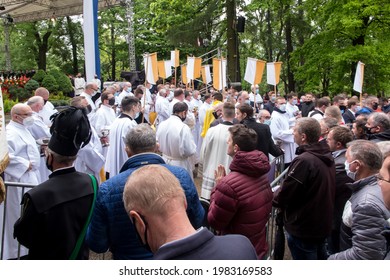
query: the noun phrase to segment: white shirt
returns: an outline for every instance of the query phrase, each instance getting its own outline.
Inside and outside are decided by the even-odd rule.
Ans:
[[[286,113],[287,113],[289,117],[289,121],[290,127],[291,127],[295,126],[296,120],[295,115],[296,117],[297,112],[299,112],[299,108],[295,105],[293,105],[288,102],[287,101],[286,108]]]
[[[105,170],[110,173],[110,178],[118,174],[123,165],[127,160],[128,156],[125,150],[125,144],[124,140],[128,131],[137,125],[137,123],[129,117],[123,114],[121,116],[115,119],[111,126],[110,135],[110,144],[108,147],[107,155],[107,159],[105,165]]]
[[[52,123],[50,119],[50,117],[54,114],[58,112],[54,107],[54,105],[49,101],[48,100],[44,106],[43,106],[42,110],[38,112],[38,115],[42,117],[44,123],[49,127],[53,124]]]
[[[190,128],[185,124],[181,120],[177,115],[173,115],[165,121],[160,124],[157,131],[157,138],[160,145],[160,150],[163,154],[163,157],[166,163],[171,165],[180,166],[186,169],[191,177],[192,179],[193,175],[192,173],[193,169],[192,162],[190,157],[196,153],[196,148]]]
[[[170,113],[169,109],[170,105],[169,101],[166,97],[158,96],[157,95],[155,107],[155,111],[157,112],[158,116],[159,123],[163,122],[164,121],[170,117]]]
[[[289,117],[287,113],[282,114],[274,110],[271,115],[271,122],[270,127],[271,133],[273,137],[276,141],[281,141],[281,147],[285,152],[285,163],[290,163],[295,156],[296,146],[293,135],[293,131],[290,127],[289,122]]]
[[[101,105],[99,109],[96,111],[95,118],[95,122],[94,126],[99,137],[102,137],[102,130],[107,129],[109,130],[111,125],[114,121],[116,117],[115,112],[112,108],[105,105]]]

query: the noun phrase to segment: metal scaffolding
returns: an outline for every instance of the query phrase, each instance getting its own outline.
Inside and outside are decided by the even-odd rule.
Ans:
[[[127,40],[129,52],[129,65],[130,71],[135,71],[136,69],[136,64],[135,43],[134,28],[133,21],[133,17],[134,13],[133,8],[133,0],[124,0],[124,4],[126,5],[126,18],[128,25],[128,31]]]

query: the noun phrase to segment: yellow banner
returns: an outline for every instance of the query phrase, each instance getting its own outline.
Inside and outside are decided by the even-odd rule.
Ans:
[[[186,65],[182,65],[181,68],[181,74],[182,82],[186,85],[188,84],[187,75],[187,67]]]

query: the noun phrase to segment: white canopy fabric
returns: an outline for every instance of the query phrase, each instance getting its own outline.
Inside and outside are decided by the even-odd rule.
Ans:
[[[9,14],[15,23],[20,22],[25,22],[34,21],[59,17],[75,15],[79,15],[83,13],[83,0],[0,0],[0,8],[4,6],[5,10],[0,10],[0,16],[4,18]],[[102,10],[114,6],[120,5],[122,1],[118,0],[99,0],[98,5],[98,10]]]

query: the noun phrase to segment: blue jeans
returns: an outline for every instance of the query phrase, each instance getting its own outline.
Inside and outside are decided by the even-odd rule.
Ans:
[[[291,235],[287,233],[287,239],[289,248],[293,259],[296,260],[326,260],[327,256],[325,246],[325,240],[317,242],[309,240],[298,238]]]

